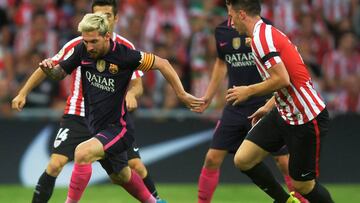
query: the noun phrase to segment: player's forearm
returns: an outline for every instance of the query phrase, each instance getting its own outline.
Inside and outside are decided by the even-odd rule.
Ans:
[[[269,69],[268,72],[270,76],[268,79],[260,83],[255,84],[248,86],[250,96],[263,96],[274,92],[280,89],[288,87],[290,84],[290,79],[287,71],[283,63],[279,63]]]
[[[136,98],[140,97],[143,93],[143,89],[142,80],[139,76],[139,78],[134,79],[130,81],[128,93],[127,91],[127,94],[129,94],[129,93],[135,96],[135,98]]]
[[[162,74],[164,77],[170,84],[174,90],[177,96],[180,97],[186,94],[186,93],[181,82],[181,81],[176,72],[171,65],[166,59],[162,59],[158,57],[156,57],[154,67],[158,69]]]
[[[275,97],[273,96],[265,103],[264,107],[269,111],[275,106]]]
[[[206,91],[205,96],[206,99],[210,99],[211,100],[214,96],[220,85],[224,79],[227,73],[226,64],[225,64],[217,59],[214,66],[210,82]]]
[[[19,94],[25,95],[26,96],[36,87],[46,78],[46,75],[41,68],[37,68],[33,73],[28,79],[22,88],[20,89]]]
[[[67,74],[60,65],[57,65],[53,67],[41,67],[41,69],[45,72],[47,76],[53,80],[57,81],[61,80],[65,78]]]

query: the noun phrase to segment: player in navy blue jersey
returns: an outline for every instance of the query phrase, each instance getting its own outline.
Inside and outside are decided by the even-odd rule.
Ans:
[[[51,60],[44,60],[39,65],[48,76],[56,80],[62,79],[73,71],[74,67],[81,66],[83,93],[85,104],[85,114],[88,126],[94,137],[78,145],[75,151],[75,163],[68,192],[67,203],[78,202],[90,179],[92,170],[90,164],[98,159],[112,179],[117,181],[131,194],[140,201],[148,203],[156,202],[156,199],[148,191],[140,177],[127,166],[127,160],[126,151],[131,145],[133,141],[133,127],[128,118],[128,114],[125,105],[125,96],[131,76],[134,70],[138,70],[147,71],[151,69],[157,69],[162,73],[166,80],[170,83],[179,99],[194,111],[205,102],[185,92],[178,76],[168,61],[152,54],[142,52],[130,49],[125,46],[111,40],[109,29],[109,24],[105,15],[93,14],[86,14],[77,28],[82,33],[83,41],[84,42],[75,46],[73,53],[65,60],[56,65],[53,64]]]
[[[199,178],[198,191],[198,203],[210,203],[213,195],[218,184],[220,172],[220,168],[225,157],[229,153],[234,154],[237,150],[252,126],[250,116],[259,108],[265,104],[269,96],[254,97],[242,103],[235,105],[227,104],[224,108],[222,116],[216,126],[210,148],[206,155],[204,164]],[[262,81],[257,69],[249,42],[252,40],[245,35],[240,35],[231,25],[231,20],[227,20],[215,28],[215,37],[218,56],[215,62],[210,83],[204,96],[205,103],[200,110],[201,113],[208,107],[218,88],[228,74],[229,81],[228,87],[240,86],[254,84]],[[288,155],[287,148],[285,147],[281,150],[273,154],[278,166],[282,172],[289,190],[293,190],[288,172]]]

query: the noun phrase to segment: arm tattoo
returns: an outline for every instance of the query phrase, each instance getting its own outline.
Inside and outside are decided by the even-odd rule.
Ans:
[[[55,67],[51,68],[47,68],[41,67],[41,69],[45,72],[47,76],[53,80],[57,80],[55,81],[61,80],[65,78],[67,74],[61,67],[60,65],[56,65]]]

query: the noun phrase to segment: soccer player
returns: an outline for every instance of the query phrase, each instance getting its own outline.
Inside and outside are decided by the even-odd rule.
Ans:
[[[298,200],[284,190],[262,161],[270,152],[275,151],[286,144],[290,153],[289,164],[289,172],[295,189],[311,202],[322,203],[329,203],[333,201],[327,189],[318,182],[321,139],[326,133],[328,129],[329,116],[325,104],[318,93],[314,88],[308,71],[299,53],[287,36],[272,26],[264,23],[260,17],[261,6],[259,0],[227,0],[228,12],[234,23],[236,30],[240,33],[246,34],[252,38],[251,45],[257,67],[263,79],[260,83],[238,86],[228,89],[226,100],[234,105],[241,103],[254,96],[259,96],[273,93],[274,95],[265,105],[257,110],[251,117],[256,124],[250,131],[236,153],[234,159],[235,165],[244,173],[260,188],[277,202],[298,202]]]
[[[178,76],[168,61],[154,55],[134,50],[111,40],[109,25],[107,18],[100,14],[86,14],[79,24],[78,29],[82,34],[83,42],[75,46],[73,51],[67,59],[55,64],[50,60],[44,60],[39,65],[48,76],[55,80],[59,80],[72,73],[76,67],[81,66],[82,83],[86,118],[90,130],[94,137],[78,145],[75,150],[75,164],[73,170],[66,203],[78,202],[89,181],[92,172],[91,163],[99,160],[109,175],[127,190],[131,194],[140,201],[148,203],[156,202],[155,198],[151,195],[138,175],[127,166],[126,150],[130,147],[133,141],[133,127],[129,120],[124,101],[128,85],[133,71],[138,70],[147,71],[151,69],[158,69],[173,88],[179,99],[188,107],[195,111],[204,101],[185,92]]]
[[[56,179],[62,170],[65,164],[73,160],[75,148],[78,144],[92,137],[88,129],[84,118],[85,112],[84,107],[84,103],[82,95],[81,74],[80,67],[71,74],[73,78],[72,83],[71,95],[68,97],[64,113],[58,133],[58,135],[68,135],[56,138],[52,147],[52,153],[46,169],[39,179],[33,195],[32,203],[43,203],[48,202],[53,192]],[[156,188],[145,167],[140,158],[139,149],[134,142],[132,147],[129,148],[127,153],[129,166],[139,174],[147,187],[154,197],[159,198]],[[28,80],[24,86],[19,92],[12,102],[12,108],[21,110],[26,102],[26,98],[33,88],[40,84],[47,76],[39,67]],[[95,13],[106,13],[110,26],[111,32],[118,19],[117,8],[117,2],[114,0],[94,0],[92,4],[92,11]],[[126,106],[129,111],[137,108],[137,97],[141,96],[142,92],[142,84],[140,76],[144,73],[140,71],[134,71],[129,87],[129,90],[126,95]],[[74,48],[78,44],[82,42],[82,37],[77,37],[66,44],[52,60],[55,63],[57,63],[65,58]],[[135,49],[131,42],[113,32],[112,39],[133,49]]]
[[[206,155],[204,164],[199,178],[198,189],[198,203],[210,203],[213,195],[218,184],[220,172],[220,168],[225,157],[229,153],[234,154],[239,147],[248,132],[251,128],[251,121],[248,117],[254,113],[259,108],[264,105],[269,97],[269,95],[252,98],[244,102],[234,106],[228,103],[225,107],[221,118],[217,123],[210,148]],[[251,39],[245,35],[241,35],[232,27],[230,18],[216,27],[215,32],[216,45],[218,56],[215,62],[210,83],[203,98],[205,102],[199,112],[203,112],[207,108],[215,94],[217,89],[223,81],[227,73],[229,78],[228,88],[232,88],[234,86],[249,85],[260,82],[261,78],[256,67],[250,44]],[[278,165],[284,176],[287,186],[291,192],[293,189],[288,172],[288,153],[286,147],[275,154],[273,154]]]

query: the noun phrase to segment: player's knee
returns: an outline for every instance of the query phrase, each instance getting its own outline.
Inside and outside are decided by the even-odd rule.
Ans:
[[[248,161],[249,160],[245,158],[247,157],[241,155],[241,154],[236,153],[236,155],[234,157],[234,163],[235,167],[243,171],[247,170],[253,167],[253,166],[252,162]]]
[[[217,156],[216,154],[208,153],[206,156],[205,160],[205,164],[204,164],[206,168],[219,168],[222,162],[223,161],[221,157]]]
[[[115,174],[111,174],[110,177],[111,181],[113,184],[122,185],[130,181],[131,175],[131,169],[128,167],[126,167],[122,169],[119,173]]]
[[[145,178],[147,176],[147,172],[146,168],[142,162],[138,163],[140,162],[136,162],[131,164],[129,163],[130,168],[134,170],[141,178]]]
[[[66,160],[52,159],[51,159],[47,167],[46,172],[50,175],[54,177],[57,177],[61,171],[64,166],[67,162]]]
[[[301,194],[309,194],[307,193],[311,192],[315,185],[315,180],[305,181],[296,181],[292,180],[295,191],[299,192]]]
[[[91,149],[90,149],[87,147],[78,147],[80,146],[76,147],[74,157],[76,158],[74,158],[76,163],[91,163],[91,159],[92,157],[91,153]]]

